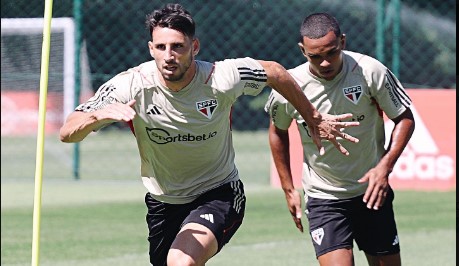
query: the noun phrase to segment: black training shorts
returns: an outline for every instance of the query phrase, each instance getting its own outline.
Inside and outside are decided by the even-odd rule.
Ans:
[[[207,192],[198,197],[195,201],[185,204],[169,204],[154,200],[148,192],[144,198],[148,209],[146,217],[149,233],[148,240],[150,244],[150,262],[155,266],[165,266],[168,252],[176,236],[183,225],[190,223],[197,223],[205,226],[211,230],[216,237],[218,244],[218,252],[227,243],[235,233],[241,224],[244,216],[246,199],[242,182],[238,180],[223,185]]]
[[[363,195],[355,198],[335,200],[308,197],[305,211],[309,222],[309,229],[315,251],[317,257],[334,250],[345,248],[352,248],[354,239],[357,244],[359,249],[370,255],[376,256],[381,255],[395,254],[400,252],[399,240],[394,215],[392,203],[394,199],[394,191],[390,189],[384,204],[379,210],[374,210],[368,209],[363,201]]]

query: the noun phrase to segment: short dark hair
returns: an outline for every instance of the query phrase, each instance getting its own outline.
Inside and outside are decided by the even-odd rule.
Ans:
[[[195,23],[190,13],[179,4],[167,4],[161,9],[156,10],[149,14],[146,19],[146,27],[149,29],[150,37],[155,27],[159,27],[170,28],[178,31],[191,38],[194,38],[195,34]]]
[[[300,30],[301,42],[303,37],[306,37],[312,39],[317,39],[325,36],[328,32],[333,31],[336,36],[340,36],[341,32],[339,24],[336,18],[327,13],[315,13],[306,17],[303,21]]]

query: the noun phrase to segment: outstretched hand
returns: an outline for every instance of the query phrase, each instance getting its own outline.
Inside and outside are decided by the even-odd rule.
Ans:
[[[318,148],[320,155],[325,154],[325,150],[321,142],[322,139],[330,141],[341,153],[345,155],[349,155],[349,153],[337,140],[338,137],[340,137],[351,142],[356,143],[360,141],[356,138],[348,134],[343,132],[345,128],[359,125],[359,122],[342,122],[343,119],[351,118],[352,114],[348,113],[348,114],[335,115],[325,114],[321,114],[320,118],[315,125],[310,127],[311,131],[311,136],[314,142]]]

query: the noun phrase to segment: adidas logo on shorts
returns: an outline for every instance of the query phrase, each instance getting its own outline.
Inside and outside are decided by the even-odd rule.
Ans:
[[[212,223],[214,223],[213,214],[201,214],[200,217],[211,222]]]

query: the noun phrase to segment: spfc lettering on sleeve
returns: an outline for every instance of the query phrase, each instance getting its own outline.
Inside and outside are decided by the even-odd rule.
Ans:
[[[200,102],[196,102],[196,106],[198,111],[210,120],[214,112],[218,105],[218,103],[216,99],[211,99],[209,100],[202,101]]]
[[[346,98],[352,102],[352,103],[357,104],[362,94],[362,89],[361,85],[351,87],[343,88],[343,93]]]

